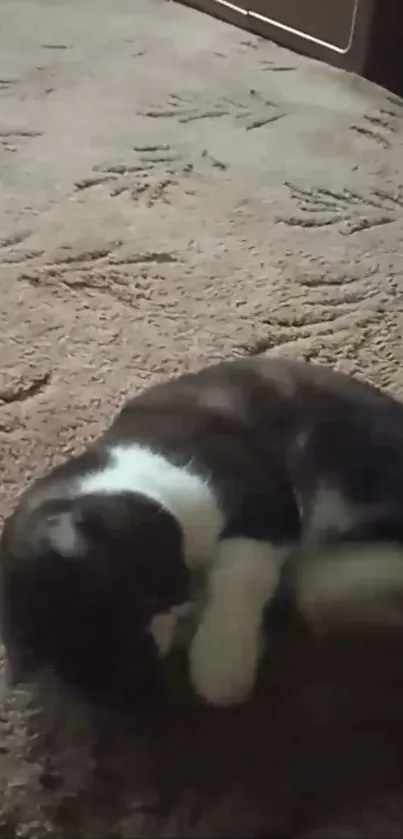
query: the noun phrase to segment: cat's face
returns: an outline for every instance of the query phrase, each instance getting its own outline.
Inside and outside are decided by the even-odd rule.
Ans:
[[[54,670],[62,681],[89,698],[106,705],[125,705],[150,704],[158,696],[160,683],[160,659],[169,652],[174,630],[175,610],[189,600],[189,577],[181,555],[181,534],[170,516],[130,497],[85,498],[85,503],[46,506],[30,531],[27,523],[24,538],[14,529],[25,525],[17,518],[5,527],[0,552],[1,627],[10,665],[16,678],[23,678],[43,667]],[[68,530],[78,526],[78,535]]]

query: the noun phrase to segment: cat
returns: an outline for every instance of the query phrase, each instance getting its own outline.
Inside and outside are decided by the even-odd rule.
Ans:
[[[187,650],[190,680],[195,693],[208,704],[224,707],[245,702],[253,692],[265,644],[264,615],[279,594],[285,569],[292,568],[288,593],[311,624],[343,623],[343,615],[358,616],[370,623],[373,618],[402,625],[403,557],[403,406],[391,396],[357,380],[319,365],[263,357],[226,361],[149,388],[127,401],[108,429],[82,453],[55,467],[26,490],[4,527],[0,545],[0,625],[13,678],[24,678],[41,666],[53,668],[62,680],[97,701],[122,704],[151,703],[161,692],[160,663],[172,651],[181,617],[195,609],[193,586],[196,577],[205,580],[205,603]]]

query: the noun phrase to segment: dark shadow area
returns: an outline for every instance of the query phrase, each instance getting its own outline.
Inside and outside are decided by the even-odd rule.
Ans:
[[[137,777],[139,786],[139,804],[134,813],[132,803],[128,806],[127,817],[126,836],[236,836],[295,837],[310,835],[345,836],[367,836],[369,826],[347,833],[343,827],[332,833],[329,824],[339,824],[348,812],[364,814],[365,808],[402,787],[403,717],[402,638],[344,638],[318,647],[301,627],[295,626],[267,663],[255,701],[235,711],[215,711],[199,708],[162,714],[128,730],[112,731],[97,752],[97,769],[93,778],[96,808],[123,813],[125,800],[132,799]],[[396,836],[395,829],[403,831],[403,811],[397,828],[395,806],[393,831],[388,833],[387,817],[380,828],[384,836]]]

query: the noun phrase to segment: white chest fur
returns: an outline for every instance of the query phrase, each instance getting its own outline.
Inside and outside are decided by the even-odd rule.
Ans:
[[[191,464],[187,467],[175,466],[162,455],[135,444],[115,446],[109,450],[110,460],[107,466],[102,470],[88,474],[81,479],[75,489],[76,494],[132,492],[138,493],[158,503],[172,515],[180,525],[183,533],[185,561],[192,570],[214,560],[216,555],[217,543],[224,524],[224,518],[214,493],[207,481],[192,471]]]

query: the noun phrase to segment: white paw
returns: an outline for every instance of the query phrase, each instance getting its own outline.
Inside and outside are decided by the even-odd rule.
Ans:
[[[194,691],[208,703],[217,706],[226,707],[243,703],[250,697],[255,686],[258,663],[261,649],[260,638],[255,634],[242,632],[238,627],[233,627],[229,630],[218,626],[214,619],[209,620],[208,615],[202,622],[193,640],[190,650],[190,678]]]

